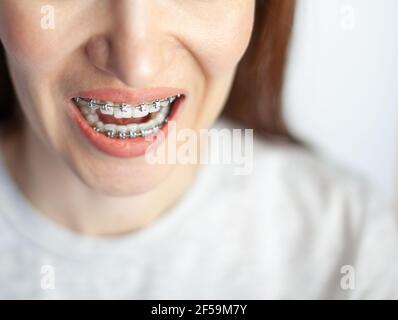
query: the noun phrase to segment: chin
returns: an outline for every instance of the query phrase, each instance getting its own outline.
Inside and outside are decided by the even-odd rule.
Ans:
[[[166,165],[151,165],[147,164],[141,165],[135,165],[133,164],[129,166],[124,165],[118,166],[112,166],[112,170],[100,169],[105,167],[101,166],[96,170],[88,170],[84,168],[77,169],[76,173],[78,177],[88,188],[97,192],[98,193],[113,197],[128,197],[140,195],[156,190],[171,173],[174,169],[174,166]]]

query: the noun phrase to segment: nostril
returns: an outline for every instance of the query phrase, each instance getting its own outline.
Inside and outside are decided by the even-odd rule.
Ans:
[[[90,62],[97,68],[103,71],[109,72],[108,67],[109,56],[111,50],[110,46],[110,42],[103,36],[95,36],[90,38],[86,46],[86,53]]]

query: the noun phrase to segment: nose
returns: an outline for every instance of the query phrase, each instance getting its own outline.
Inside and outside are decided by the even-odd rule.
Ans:
[[[153,1],[141,0],[124,0],[114,1],[112,0],[105,19],[108,27],[104,32],[89,39],[86,49],[87,54],[91,63],[98,69],[117,78],[128,86],[133,87],[146,86],[154,81],[161,71],[167,64],[168,49],[166,43],[168,38],[166,33],[162,32],[160,23],[157,23],[161,20],[160,13],[156,9]]]

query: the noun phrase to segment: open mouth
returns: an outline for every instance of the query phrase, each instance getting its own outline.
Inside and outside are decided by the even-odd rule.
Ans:
[[[73,103],[77,106],[84,118],[93,130],[110,138],[119,139],[133,139],[139,137],[145,137],[152,134],[155,134],[166,124],[174,106],[178,100],[183,98],[183,94],[179,94],[167,97],[160,100],[150,101],[134,105],[122,102],[103,101],[88,98],[78,97],[72,98]]]

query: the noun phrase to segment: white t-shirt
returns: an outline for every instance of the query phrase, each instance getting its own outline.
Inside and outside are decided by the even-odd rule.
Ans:
[[[398,298],[398,232],[393,210],[384,204],[365,182],[332,166],[303,148],[273,144],[255,139],[253,173],[249,175],[234,175],[234,167],[225,165],[204,165],[191,189],[171,211],[165,213],[148,227],[128,235],[106,238],[93,238],[81,236],[50,221],[35,210],[17,189],[4,166],[4,158],[0,163],[0,298],[22,298],[55,299],[60,298],[181,299],[249,299]]]

